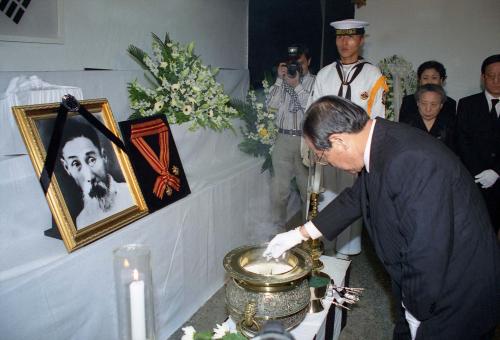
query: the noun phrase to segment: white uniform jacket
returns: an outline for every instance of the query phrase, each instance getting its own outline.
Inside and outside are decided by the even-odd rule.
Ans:
[[[385,93],[388,89],[385,78],[377,67],[367,63],[364,59],[360,59],[357,63],[341,66],[345,80],[350,81],[354,73],[353,67],[360,63],[365,63],[361,71],[352,82],[350,85],[351,89],[351,101],[360,106],[369,114],[371,118],[380,117],[385,117]],[[342,97],[346,98],[347,85],[342,85],[342,81],[339,76],[336,67],[337,61],[320,70],[316,77],[312,92],[308,102],[308,107],[317,99],[326,95],[338,95],[340,87],[343,86],[343,93]]]

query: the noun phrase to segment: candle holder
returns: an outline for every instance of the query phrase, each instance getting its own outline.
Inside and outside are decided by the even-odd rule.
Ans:
[[[119,338],[129,340],[155,340],[155,335],[154,313],[153,298],[153,290],[150,260],[150,250],[146,246],[138,244],[131,244],[122,246],[114,250],[114,272],[118,314]]]
[[[310,152],[310,161],[308,181],[308,191],[307,189],[308,198],[306,206],[307,208],[306,215],[308,221],[313,219],[318,215],[320,189],[322,173],[322,165],[318,162],[316,162],[312,152]],[[310,254],[313,260],[313,272],[319,272],[325,267],[320,259],[320,258],[324,251],[324,243],[319,239],[310,239],[302,244],[302,247]]]

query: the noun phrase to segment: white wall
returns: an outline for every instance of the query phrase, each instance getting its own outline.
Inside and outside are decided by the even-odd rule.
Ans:
[[[441,62],[446,66],[448,77],[446,87],[449,96],[455,99],[480,91],[480,65],[487,56],[500,53],[500,0],[367,0],[366,6],[356,10],[356,18],[371,23],[367,31],[369,35],[366,39],[363,55],[374,63],[386,57],[398,54],[414,64],[415,70],[422,62],[433,59]]]
[[[204,62],[217,67],[242,69],[247,68],[247,16],[248,0],[70,0],[64,0],[64,44],[51,44],[8,42],[0,41],[0,71],[35,71],[80,70],[86,67],[121,70],[138,69],[137,65],[127,54],[126,49],[130,43],[149,51],[151,43],[151,31],[163,38],[165,32],[169,32],[172,39],[185,43],[196,41],[195,53],[201,56]]]

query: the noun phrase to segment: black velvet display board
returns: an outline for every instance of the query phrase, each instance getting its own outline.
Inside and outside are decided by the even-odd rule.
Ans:
[[[275,78],[277,65],[286,58],[288,46],[299,43],[308,46],[310,50],[311,60],[310,70],[314,75],[323,67],[335,61],[338,57],[336,45],[336,37],[334,28],[330,26],[330,22],[345,19],[351,19],[355,17],[354,4],[349,0],[326,0],[322,10],[322,1],[318,0],[251,0],[249,4],[249,28],[248,65],[250,73],[251,86],[259,89],[266,74],[272,74]],[[324,30],[323,45],[322,51],[322,35]],[[323,54],[323,61],[321,65],[321,54]]]
[[[311,0],[307,1],[301,0],[251,0],[249,4],[249,66],[251,85],[255,88],[260,88],[265,75],[272,72],[275,78],[277,65],[287,59],[287,47],[296,44],[301,44],[309,47],[311,58],[310,70],[315,74],[320,68],[321,43],[322,29],[321,6],[320,0]]]
[[[150,117],[125,121],[119,123],[125,145],[133,168],[143,195],[150,212],[158,210],[190,194],[190,189],[176,146],[173,136],[166,118],[164,115],[155,115]],[[167,175],[161,176],[146,159],[144,149],[142,152],[132,141],[131,137],[132,129],[142,126],[147,122],[151,122],[156,121],[164,124],[167,128],[168,140],[168,166]],[[160,142],[159,133],[145,136],[141,139],[151,148],[154,153],[153,157],[159,158],[160,152]],[[160,180],[159,177],[164,178],[166,176],[177,181],[178,187],[174,185],[165,184],[166,190],[162,190],[160,194],[154,192],[156,183]]]

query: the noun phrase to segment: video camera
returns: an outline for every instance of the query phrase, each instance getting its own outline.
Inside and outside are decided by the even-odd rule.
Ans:
[[[299,75],[303,74],[302,73],[302,68],[300,63],[298,60],[302,54],[298,46],[292,46],[288,47],[288,56],[286,64],[287,70],[288,75],[293,79],[296,75],[298,71]]]

